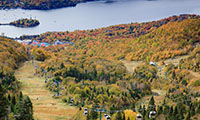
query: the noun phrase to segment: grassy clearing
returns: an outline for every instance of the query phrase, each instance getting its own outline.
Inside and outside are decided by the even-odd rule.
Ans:
[[[141,61],[133,61],[121,60],[129,72],[132,73],[134,72],[135,68],[145,62]],[[181,59],[184,59],[190,56],[188,55],[184,55],[182,56],[178,56],[173,59],[167,59],[164,61],[165,65],[169,64],[170,63],[174,63],[172,64],[178,65],[178,64]],[[160,66],[161,61],[155,63],[159,66],[157,67],[160,67],[163,72],[163,69],[164,65]]]
[[[45,79],[40,77],[34,76],[34,65],[29,61],[25,63],[15,72],[16,79],[17,78],[22,84],[22,90],[23,94],[28,95],[31,99],[33,103],[34,114],[34,118],[37,120],[72,120],[72,117],[78,112],[78,108],[73,107],[65,104],[59,99],[56,99],[52,98],[53,94],[49,90],[45,89],[45,82],[44,84]]]
[[[128,72],[133,73],[136,67],[142,64],[144,62],[140,61],[133,61],[121,60],[125,66],[127,68]]]

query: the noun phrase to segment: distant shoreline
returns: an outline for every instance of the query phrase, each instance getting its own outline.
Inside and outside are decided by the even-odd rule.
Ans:
[[[50,1],[46,0],[42,0],[42,2],[34,3],[29,3],[24,0],[24,2],[14,2],[5,0],[6,2],[4,4],[0,3],[0,10],[4,10],[15,9],[19,8],[27,10],[49,10],[62,8],[69,7],[74,7],[78,4],[80,3],[84,3],[92,1],[100,1],[98,0],[60,0],[56,1],[54,0]]]
[[[10,23],[0,23],[0,27],[2,25],[10,25]]]

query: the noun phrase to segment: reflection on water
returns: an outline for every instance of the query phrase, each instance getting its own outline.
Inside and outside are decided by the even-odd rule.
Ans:
[[[200,14],[200,0],[110,0],[104,1],[90,2],[78,4],[76,7],[57,9],[45,11],[33,10],[24,10],[20,9],[8,10],[0,10],[0,23],[6,23],[22,18],[34,18],[39,20],[41,24],[39,26],[32,28],[17,28],[13,26],[0,26],[0,33],[5,33],[5,35],[12,37],[16,37],[25,34],[29,35],[34,34],[38,34],[43,33],[49,31],[71,31],[79,29],[79,30],[88,29],[92,29],[101,27],[105,27],[111,25],[128,23],[135,22],[140,22],[156,20],[170,16],[175,15],[186,13],[195,14]]]

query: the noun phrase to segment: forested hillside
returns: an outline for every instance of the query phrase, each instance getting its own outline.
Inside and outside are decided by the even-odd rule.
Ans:
[[[180,120],[193,118],[198,117],[200,106],[198,99],[200,96],[199,91],[199,80],[188,70],[198,71],[198,55],[199,51],[198,45],[200,38],[200,21],[199,16],[193,15],[183,15],[179,16],[175,16],[160,20],[146,23],[135,23],[112,26],[105,28],[84,31],[45,33],[35,38],[37,41],[53,43],[53,42],[58,40],[72,42],[72,44],[64,45],[58,45],[46,47],[37,47],[31,46],[33,55],[36,60],[44,61],[35,71],[35,75],[48,76],[46,87],[51,91],[55,92],[59,90],[63,96],[59,97],[65,102],[80,107],[80,111],[83,107],[87,107],[92,110],[87,117],[89,119],[96,119],[97,113],[94,112],[95,106],[105,106],[103,107],[110,111],[108,112],[114,120],[121,120],[125,115],[127,120],[129,115],[130,118],[130,113],[124,114],[115,111],[121,111],[129,109],[134,110],[132,114],[141,113],[145,120],[148,119],[150,111],[157,111],[156,118],[164,118],[172,120]],[[131,61],[142,60],[144,64],[139,65],[135,69],[133,73],[129,73],[121,61],[122,58]],[[169,59],[173,59],[177,56],[185,55],[186,54],[192,54],[189,58],[181,61],[179,65],[169,64],[165,64],[164,60]],[[164,96],[153,92],[153,88],[159,91],[165,91]],[[159,61],[162,60],[162,65],[153,64],[149,64],[150,61]],[[60,85],[59,87],[54,85],[59,81]],[[151,97],[149,96],[155,96],[155,100]],[[73,97],[73,103],[70,101]]]
[[[70,7],[75,6],[79,3],[82,2],[91,1],[93,0],[1,0],[0,3],[0,8],[3,9],[18,8],[27,9],[31,9],[46,10],[59,8],[66,7]]]
[[[21,63],[28,59],[26,51],[26,48],[20,44],[12,40],[0,37],[0,120],[8,119],[9,120],[20,120],[24,119],[28,120],[32,120],[33,118],[32,116],[33,112],[32,108],[32,104],[28,96],[23,96],[23,94],[19,91],[20,85],[18,81],[16,79],[14,75],[14,71],[19,65]]]
[[[156,61],[164,59],[173,57],[178,55],[182,55],[192,50],[192,45],[199,40],[199,16],[193,15],[184,15],[180,16],[175,16],[160,20],[146,23],[137,23],[117,25],[99,29],[85,31],[63,32],[58,32],[52,33],[48,32],[40,35],[40,37],[37,37],[36,40],[44,42],[48,42],[51,43],[58,40],[63,41],[69,41],[74,43],[68,46],[65,54],[74,55],[88,56],[93,57],[97,56],[106,58],[107,59],[126,59],[130,61],[133,60],[139,60],[148,61],[152,60]],[[173,42],[173,44],[170,43]]]

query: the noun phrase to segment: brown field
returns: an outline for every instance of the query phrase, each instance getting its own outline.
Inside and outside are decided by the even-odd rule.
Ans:
[[[142,61],[133,61],[121,60],[121,61],[125,66],[127,68],[128,72],[133,73],[136,67],[143,63]]]
[[[34,112],[34,116],[35,120],[72,120],[72,119],[78,111],[78,108],[67,105],[60,100],[61,99],[56,99],[52,97],[54,93],[52,93],[48,90],[45,87],[45,82],[44,84],[45,79],[41,77],[34,76],[34,65],[29,61],[25,63],[16,71],[15,75],[18,80],[22,83],[22,90],[23,94],[27,95],[31,98],[33,105]],[[37,99],[38,97],[38,101]]]

